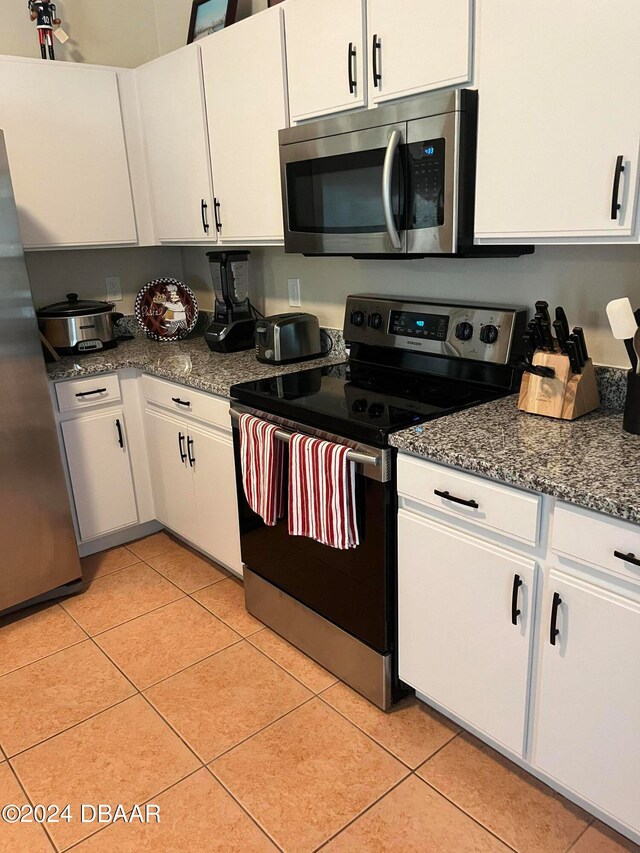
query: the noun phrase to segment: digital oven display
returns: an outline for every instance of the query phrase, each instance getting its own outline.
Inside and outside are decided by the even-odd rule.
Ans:
[[[391,311],[389,332],[396,335],[442,341],[446,340],[449,326],[449,316],[445,315],[426,314],[409,312]]]

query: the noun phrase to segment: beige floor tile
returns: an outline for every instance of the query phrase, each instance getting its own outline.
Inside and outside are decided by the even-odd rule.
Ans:
[[[127,543],[125,547],[137,557],[143,560],[156,556],[164,552],[176,548],[178,541],[165,532],[163,531],[133,542]]]
[[[184,595],[181,591],[150,567],[141,563],[103,577],[95,581],[85,592],[64,602],[64,609],[91,635],[107,630],[179,598]]]
[[[508,848],[426,784],[412,775],[374,805],[323,849],[329,853],[423,853],[507,853]]]
[[[132,554],[125,546],[120,546],[85,557],[81,561],[84,580],[89,582],[99,577],[129,566],[139,562],[139,558]]]
[[[418,774],[445,796],[511,846],[527,853],[552,853],[564,851],[576,840],[590,820],[590,816],[490,748],[471,736],[465,734],[456,738],[419,769]]]
[[[228,573],[218,566],[186,547],[178,546],[159,555],[147,558],[146,562],[188,594],[229,577]]]
[[[333,675],[270,629],[266,628],[250,636],[249,641],[314,692],[318,693],[336,683],[338,679]]]
[[[220,758],[211,765],[214,773],[268,833],[283,849],[297,853],[315,850],[403,778],[407,769],[350,723],[319,700],[315,698]]]
[[[97,636],[95,640],[124,673],[142,690],[163,679],[168,677],[241,639],[239,635],[199,604],[189,598],[183,598]]]
[[[200,602],[209,610],[221,619],[234,630],[246,637],[265,627],[262,623],[247,612],[244,602],[244,587],[240,581],[232,578],[228,578],[207,588],[194,593],[193,597]]]
[[[407,765],[414,769],[456,735],[461,730],[445,718],[414,697],[409,697],[397,704],[388,712],[382,711],[344,684],[339,683],[322,694],[322,698]]]
[[[59,605],[55,604],[40,608],[34,608],[0,619],[0,676],[5,674],[86,639],[86,634],[76,623]]]
[[[624,853],[628,851],[632,853],[639,853],[640,846],[619,834],[609,827],[596,820],[578,840],[571,849],[571,853]]]
[[[87,641],[71,647],[0,678],[0,740],[7,755],[11,756],[72,726],[132,695],[136,690],[92,641]]]
[[[72,822],[49,825],[51,836],[59,847],[65,848],[91,834],[100,827],[97,823],[79,823],[78,816],[80,803],[122,805],[129,809],[133,804],[147,801],[198,768],[198,761],[183,743],[141,696],[137,695],[10,760],[33,803],[71,804]]]
[[[277,850],[255,824],[211,775],[208,771],[202,769],[153,799],[160,808],[160,823],[132,824],[117,823],[83,842],[78,848],[79,853],[169,853],[198,853],[202,851],[220,851],[224,853],[268,853]]]
[[[204,761],[208,762],[307,700],[312,694],[279,667],[246,642],[232,646],[147,690],[145,694],[163,716]]]
[[[34,823],[21,823],[11,824],[0,819],[0,850],[10,853],[50,853],[54,849],[41,826]],[[0,805],[4,806],[10,804],[20,806],[26,805],[28,801],[8,764],[5,762],[0,765]]]

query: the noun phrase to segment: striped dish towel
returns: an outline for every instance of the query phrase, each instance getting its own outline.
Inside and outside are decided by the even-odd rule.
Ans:
[[[284,513],[283,482],[283,445],[276,437],[277,426],[248,414],[242,414],[239,422],[242,475],[245,494],[250,508],[263,519],[266,525],[275,526]]]
[[[350,448],[330,442],[294,433],[289,444],[289,535],[308,537],[330,547],[343,550],[357,547],[359,543],[356,515],[355,484],[355,464],[346,459]]]

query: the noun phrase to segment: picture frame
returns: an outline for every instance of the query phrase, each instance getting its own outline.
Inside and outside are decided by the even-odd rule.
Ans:
[[[236,18],[238,0],[193,0],[187,40],[187,45],[192,43],[233,24]]]
[[[283,2],[285,0],[268,0],[268,8],[270,8]]]

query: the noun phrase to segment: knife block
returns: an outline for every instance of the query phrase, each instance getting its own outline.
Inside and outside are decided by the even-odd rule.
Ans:
[[[591,359],[587,360],[581,374],[572,374],[568,356],[558,352],[536,351],[533,360],[533,365],[554,368],[555,378],[546,378],[527,373],[523,376],[518,404],[520,410],[534,414],[566,420],[573,420],[600,407],[600,401],[594,366]]]

